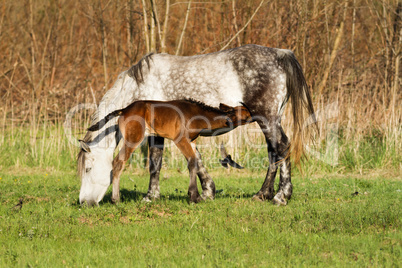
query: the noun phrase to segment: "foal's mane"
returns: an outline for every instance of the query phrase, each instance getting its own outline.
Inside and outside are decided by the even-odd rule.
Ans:
[[[202,102],[195,100],[191,98],[185,98],[187,99],[183,99],[183,101],[186,101],[197,105],[204,110],[207,111],[218,113],[223,115],[226,114],[226,113],[219,109],[215,107],[210,106]]]
[[[145,62],[149,70],[150,66],[150,60],[152,60],[152,56],[155,54],[152,52],[143,57],[138,63],[134,65],[128,70],[127,74],[135,80],[137,84],[138,85],[144,82],[143,74],[144,62]]]

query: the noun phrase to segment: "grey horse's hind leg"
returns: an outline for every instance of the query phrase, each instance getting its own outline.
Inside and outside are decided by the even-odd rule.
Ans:
[[[278,167],[276,163],[277,161],[277,157],[275,153],[269,148],[271,147],[268,141],[267,142],[268,146],[269,166],[264,182],[261,188],[253,197],[253,199],[262,201],[266,200],[270,200],[273,199],[274,195],[274,185],[275,179],[277,172]]]
[[[279,122],[276,120],[271,120],[258,122],[266,138],[268,152],[270,164],[265,180],[260,190],[253,198],[259,200],[273,199],[274,204],[287,205],[286,199],[290,199],[292,192],[292,187],[290,173],[290,161],[286,157],[288,150],[289,141],[282,129]],[[279,188],[277,193],[274,197],[274,184],[278,166],[281,165],[281,172]]]
[[[148,136],[149,152],[149,165],[150,177],[149,188],[147,194],[143,200],[150,202],[151,200],[160,198],[159,178],[160,172],[162,165],[163,152],[164,146],[164,138],[155,136]]]
[[[284,133],[282,128],[280,128],[281,132],[281,142],[286,150],[282,151],[281,158],[282,160],[280,164],[280,179],[279,184],[278,191],[273,200],[274,203],[281,205],[287,205],[286,199],[290,199],[292,194],[293,188],[291,181],[291,168],[290,157],[286,157],[288,153],[289,147],[289,140],[285,133]]]
[[[210,176],[207,172],[206,168],[203,165],[201,155],[198,150],[199,149],[196,149],[196,153],[198,169],[197,175],[198,175],[202,188],[202,196],[201,194],[202,199],[214,199],[216,190],[214,182]]]

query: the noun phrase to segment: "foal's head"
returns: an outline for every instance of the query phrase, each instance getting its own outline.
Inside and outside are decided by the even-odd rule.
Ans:
[[[244,106],[240,106],[232,107],[221,103],[219,107],[220,110],[226,113],[230,120],[232,121],[233,127],[235,127],[253,122],[252,116],[248,108]]]

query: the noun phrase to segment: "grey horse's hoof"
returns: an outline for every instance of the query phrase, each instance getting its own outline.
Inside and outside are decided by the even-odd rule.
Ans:
[[[266,199],[261,195],[257,195],[257,194],[253,196],[252,199],[254,201],[262,202]]]
[[[157,200],[155,199],[160,199],[160,195],[159,190],[158,191],[148,192],[146,196],[142,199],[142,202],[147,202],[147,203]]]
[[[206,200],[214,200],[214,194],[211,192],[202,192],[201,197],[201,199],[205,201]]]
[[[153,201],[147,196],[145,196],[142,200],[142,202],[147,203],[149,203]]]
[[[277,193],[274,197],[272,201],[274,205],[275,204],[279,206],[286,206],[287,204],[287,200],[286,202],[285,196],[283,192],[278,192],[280,193]]]

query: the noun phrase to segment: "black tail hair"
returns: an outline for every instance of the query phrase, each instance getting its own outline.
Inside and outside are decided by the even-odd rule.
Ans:
[[[95,131],[100,129],[109,121],[113,118],[120,115],[121,114],[123,110],[117,110],[108,114],[106,117],[99,121],[95,124],[88,128],[89,131]]]
[[[311,116],[313,122],[315,122],[315,114],[309,89],[306,82],[301,66],[292,52],[284,52],[279,55],[278,62],[285,72],[286,74],[286,79],[287,95],[281,107],[281,110],[289,99],[290,99],[292,107],[293,125],[293,136],[291,142],[291,153],[293,156],[296,164],[298,164],[302,156],[304,156],[303,135],[305,131],[312,140],[311,132],[308,131],[307,128],[303,128],[303,110],[307,110],[308,116]],[[317,133],[319,132],[318,127],[315,123],[313,126]]]

